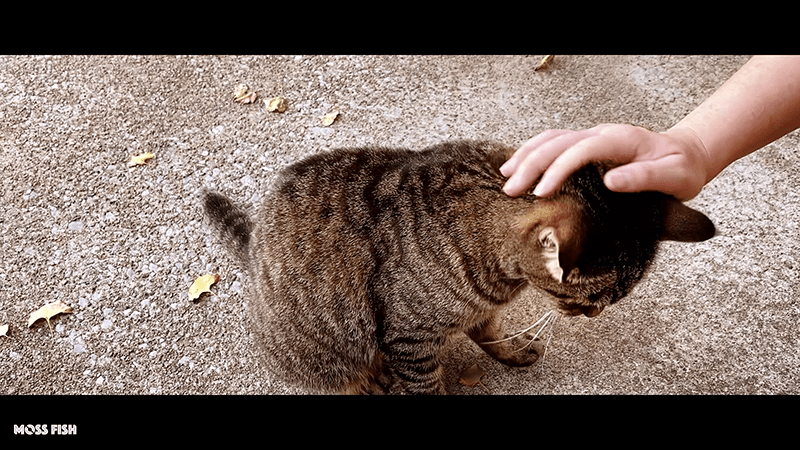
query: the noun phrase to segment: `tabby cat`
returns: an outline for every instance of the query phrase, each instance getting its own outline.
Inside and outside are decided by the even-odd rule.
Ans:
[[[286,381],[316,392],[385,393],[392,386],[408,393],[445,393],[439,354],[449,336],[462,330],[494,359],[511,366],[528,366],[536,360],[541,347],[531,346],[520,352],[531,336],[490,344],[505,337],[498,320],[501,311],[529,284],[552,294],[552,307],[564,314],[594,316],[627,294],[647,269],[660,239],[700,241],[715,235],[714,226],[706,216],[661,193],[619,194],[606,190],[601,176],[612,166],[592,163],[579,170],[551,197],[541,198],[528,194],[514,199],[501,191],[505,180],[498,170],[514,150],[492,142],[447,142],[419,151],[383,148],[340,149],[308,157],[282,170],[255,221],[220,194],[205,192],[204,209],[230,248],[248,270],[252,284],[250,308],[256,324],[256,335],[271,368]]]

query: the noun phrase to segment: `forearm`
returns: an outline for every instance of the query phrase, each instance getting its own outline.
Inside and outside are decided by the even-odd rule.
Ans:
[[[729,164],[800,127],[800,57],[775,57],[757,56],[752,58],[710,97],[666,133],[680,133],[689,130],[699,139],[707,155],[706,182],[710,181]]]

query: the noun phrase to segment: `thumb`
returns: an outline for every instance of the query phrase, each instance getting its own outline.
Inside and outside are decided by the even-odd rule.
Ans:
[[[672,161],[669,157],[658,160],[634,162],[611,170],[604,175],[604,182],[607,188],[613,191],[627,193],[649,191],[659,191],[671,195],[682,200],[687,200],[697,195],[699,188],[695,189],[694,185],[689,178],[686,171],[678,161]]]
[[[637,192],[641,190],[640,187],[642,184],[642,178],[637,172],[635,167],[629,167],[634,164],[628,164],[628,165],[613,169],[606,173],[604,177],[604,183],[608,189],[617,192]]]
[[[669,188],[671,184],[669,178],[672,172],[669,167],[664,167],[664,161],[641,161],[639,162],[633,162],[610,170],[604,177],[604,181],[609,190],[620,192],[637,192],[658,190],[662,190],[665,186]]]

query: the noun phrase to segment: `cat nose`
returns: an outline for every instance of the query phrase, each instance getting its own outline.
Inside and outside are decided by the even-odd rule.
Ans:
[[[603,306],[595,305],[590,305],[592,306],[587,306],[582,308],[582,310],[583,314],[587,317],[594,317],[601,313],[604,308]]]

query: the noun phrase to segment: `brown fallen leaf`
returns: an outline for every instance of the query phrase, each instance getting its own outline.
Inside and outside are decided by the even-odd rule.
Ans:
[[[219,275],[215,274],[206,274],[197,278],[193,283],[189,290],[189,294],[190,300],[194,301],[200,297],[204,292],[209,292],[215,295],[210,289],[211,286],[216,283],[219,279]]]
[[[330,126],[336,119],[339,115],[340,114],[338,111],[334,111],[329,113],[322,117],[321,122],[323,126]]]
[[[146,163],[150,159],[154,157],[154,153],[146,152],[139,155],[131,156],[131,160],[128,162],[128,166],[133,166],[142,165]]]
[[[5,324],[6,325],[0,325],[0,336],[7,336],[8,328],[9,330],[9,325]]]
[[[287,100],[280,96],[269,99],[267,103],[267,110],[270,112],[275,112],[282,113],[286,111],[287,107]]]
[[[540,70],[547,69],[553,61],[555,57],[555,55],[546,55],[539,63],[534,69],[534,71],[538,71]]]
[[[485,376],[485,372],[476,364],[467,369],[462,372],[459,380],[460,384],[467,386],[473,387],[478,384],[482,384],[481,379]]]
[[[249,89],[249,87],[245,84],[241,84],[236,87],[234,94],[234,101],[240,103],[244,104],[253,103],[257,100],[257,94]]]
[[[42,307],[30,315],[28,322],[29,329],[37,320],[44,318],[48,322],[48,327],[52,330],[49,320],[55,315],[63,313],[72,313],[72,308],[61,301],[57,301],[48,304]]]

